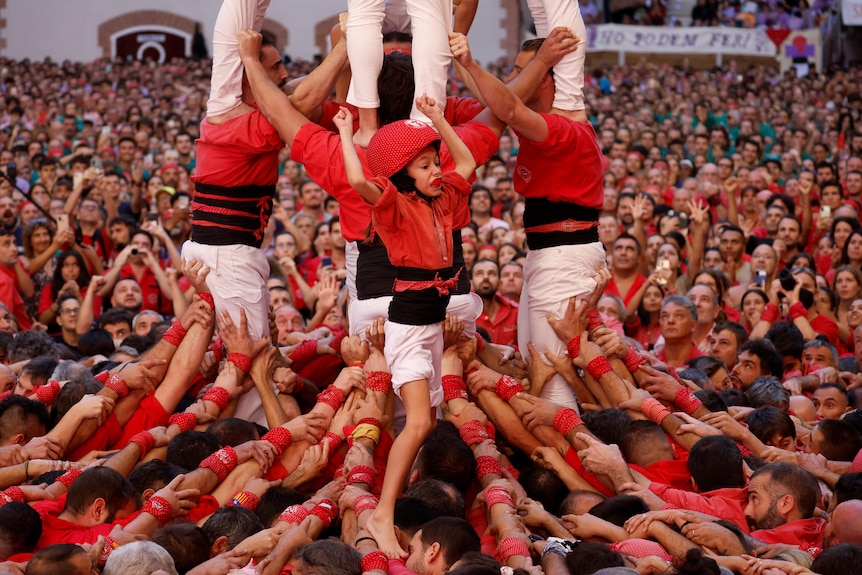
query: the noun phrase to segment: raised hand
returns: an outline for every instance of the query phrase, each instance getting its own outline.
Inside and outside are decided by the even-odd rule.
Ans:
[[[449,46],[454,58],[464,67],[466,68],[473,63],[472,55],[471,53],[469,44],[465,35],[460,33],[449,33]]]
[[[236,36],[238,43],[240,57],[243,62],[257,62],[259,59],[263,38],[260,33],[249,29],[243,29]]]

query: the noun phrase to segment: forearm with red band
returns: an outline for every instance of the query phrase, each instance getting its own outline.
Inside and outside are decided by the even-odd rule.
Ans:
[[[500,398],[507,402],[517,393],[525,391],[524,389],[520,382],[519,382],[510,376],[504,374],[498,381],[496,387],[496,391]]]
[[[669,409],[664,406],[655,398],[649,398],[643,401],[641,409],[642,413],[649,419],[654,422],[660,424],[671,413]]]
[[[773,303],[771,302],[767,304],[760,317],[761,321],[765,321],[771,324],[776,322],[780,317],[780,309]]]
[[[326,530],[338,516],[338,510],[336,505],[332,500],[326,499],[322,499],[315,507],[310,510],[310,514],[314,515],[320,518]]]
[[[182,323],[177,319],[172,324],[170,328],[166,331],[162,337],[162,339],[175,347],[178,347],[186,335],[187,331],[182,325]]]
[[[347,484],[362,483],[370,485],[373,483],[375,472],[374,468],[366,465],[357,465],[352,468],[347,476]]]
[[[100,382],[101,384],[105,385],[109,379],[111,375],[109,371],[105,370],[94,376],[96,380]]]
[[[180,428],[181,432],[194,430],[197,424],[197,416],[193,413],[185,412],[183,413],[172,414],[169,419],[169,425],[176,425]]]
[[[604,325],[603,321],[598,310],[593,309],[588,312],[588,330],[592,330]]]
[[[134,443],[138,445],[140,449],[140,456],[141,458],[154,448],[155,440],[153,436],[149,431],[145,430],[134,435],[129,441],[130,443]]]
[[[57,477],[55,481],[61,483],[68,489],[72,484],[82,473],[82,471],[78,469],[70,469],[63,474]]]
[[[304,519],[310,515],[310,510],[301,505],[293,505],[284,510],[279,517],[279,521],[290,523],[295,525],[301,523]]]
[[[625,364],[627,369],[633,374],[637,372],[639,368],[646,361],[640,355],[634,347],[630,347],[629,350],[624,359]]]
[[[687,414],[691,415],[699,409],[702,405],[702,403],[688,387],[682,386],[677,391],[674,398],[674,403]]]
[[[51,405],[56,399],[61,389],[58,380],[49,380],[49,382],[45,385],[37,387],[33,395],[38,401],[46,405]]]
[[[290,359],[292,363],[292,368],[296,371],[300,369],[312,361],[317,355],[317,341],[312,339],[307,339],[298,344],[290,355]]]
[[[276,449],[279,455],[281,455],[287,447],[291,444],[292,436],[290,431],[282,427],[276,427],[267,432],[261,439],[270,442]]]
[[[249,373],[251,369],[252,365],[252,359],[248,356],[244,354],[235,352],[236,353],[230,353],[227,359],[229,363],[231,363],[244,373]]]
[[[388,559],[385,553],[378,551],[373,551],[363,556],[361,563],[361,568],[363,573],[371,571],[383,571],[389,574],[388,563]]]
[[[479,354],[480,353],[484,350],[487,344],[483,337],[481,335],[477,334],[476,334],[475,338],[476,342],[476,350]]]
[[[169,522],[173,515],[173,511],[169,502],[165,499],[159,496],[152,496],[147,502],[141,510],[141,513],[148,513],[154,516],[158,523],[159,527],[162,527]]]
[[[324,443],[328,443],[330,447],[330,451],[333,452],[339,448],[344,439],[335,433],[333,432],[326,432],[319,442],[319,445],[323,445]]]
[[[363,512],[376,509],[379,501],[376,497],[370,494],[365,494],[356,498],[354,502],[354,512],[357,517]]]
[[[498,459],[492,456],[484,455],[476,457],[477,469],[477,475],[480,479],[488,474],[494,474],[502,476],[502,470],[501,465]]]
[[[366,389],[369,390],[382,393],[389,393],[392,389],[392,377],[391,373],[380,371],[375,371],[368,374],[366,380]]]
[[[230,400],[230,393],[225,388],[213,386],[204,394],[203,401],[209,401],[213,403],[222,411],[226,408]]]
[[[22,489],[17,486],[12,486],[1,492],[0,493],[0,507],[8,503],[14,502],[25,503],[25,496]]]
[[[130,391],[129,387],[123,378],[118,374],[110,376],[105,386],[106,387],[116,393],[121,398],[127,397]]]
[[[579,415],[572,408],[562,408],[554,415],[553,424],[555,429],[564,436],[567,436],[574,428],[583,424],[583,422]]]
[[[230,503],[232,506],[241,507],[253,512],[255,512],[260,502],[259,497],[254,493],[246,491],[240,491],[235,494]]]
[[[214,303],[214,299],[211,293],[207,292],[199,292],[196,294],[214,310],[215,305]]]
[[[568,357],[573,358],[577,358],[580,354],[580,349],[581,335],[579,334],[574,337],[568,342],[567,347],[567,353]]]
[[[317,395],[317,403],[322,403],[328,405],[335,411],[341,406],[345,398],[344,392],[333,385],[331,385],[322,392]]]
[[[515,467],[511,465],[507,465],[503,467],[514,479],[518,480],[520,477],[520,471],[515,468]]]
[[[224,480],[237,465],[238,458],[236,453],[232,447],[228,446],[219,450],[202,461],[199,467],[208,469],[213,472],[218,476],[220,483]]]
[[[505,487],[499,486],[493,486],[485,490],[485,498],[488,509],[497,504],[504,504],[514,508],[515,507],[514,502],[509,492]]]
[[[118,542],[112,537],[109,535],[106,536],[103,549],[99,557],[98,562],[99,567],[104,567],[105,563],[112,552],[120,546]]]
[[[487,431],[478,420],[472,420],[463,424],[459,431],[462,440],[470,446],[480,443],[490,438]]]
[[[522,539],[515,537],[509,537],[500,541],[499,546],[499,552],[502,562],[505,563],[512,557],[516,556],[523,557],[529,557],[530,555],[528,546]]]
[[[466,389],[466,385],[462,377],[457,375],[444,375],[442,378],[442,384],[444,395],[444,401],[449,401],[453,399],[461,399],[468,400],[468,395]]]
[[[599,380],[601,377],[609,372],[614,371],[608,359],[604,356],[598,356],[589,362],[587,366],[587,371],[595,380]]]
[[[797,302],[789,307],[789,316],[792,322],[799,318],[807,318],[808,313],[804,306],[801,302]]]

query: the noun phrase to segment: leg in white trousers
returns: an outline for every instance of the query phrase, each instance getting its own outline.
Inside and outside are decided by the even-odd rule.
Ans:
[[[553,107],[563,110],[585,110],[583,89],[584,85],[584,66],[586,53],[587,33],[579,7],[578,0],[528,0],[528,6],[533,17],[538,37],[545,38],[556,27],[568,27],[579,40],[578,48],[573,52],[568,54],[554,67],[555,95]]]

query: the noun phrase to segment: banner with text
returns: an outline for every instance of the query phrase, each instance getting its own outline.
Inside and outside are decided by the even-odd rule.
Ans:
[[[849,26],[858,26],[862,25],[862,0],[842,0],[842,16],[843,24]]]
[[[775,57],[777,49],[764,30],[721,27],[673,28],[635,26],[612,24],[588,26],[588,51],[605,51],[680,54],[718,54]]]

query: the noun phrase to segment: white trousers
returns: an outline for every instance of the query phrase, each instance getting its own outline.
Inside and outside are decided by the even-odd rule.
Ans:
[[[538,37],[545,38],[556,27],[568,27],[579,40],[578,48],[573,52],[566,55],[554,68],[555,94],[553,107],[564,110],[585,110],[583,89],[584,85],[584,68],[586,52],[587,34],[583,19],[581,15],[578,0],[526,0],[533,17]]]

